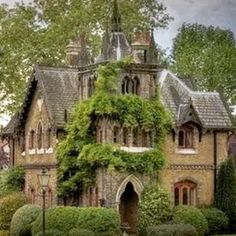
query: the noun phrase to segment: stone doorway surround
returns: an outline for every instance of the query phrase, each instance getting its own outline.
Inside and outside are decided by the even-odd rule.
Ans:
[[[136,235],[137,231],[138,219],[138,203],[142,192],[144,187],[143,186],[142,182],[136,177],[134,175],[130,175],[124,180],[123,181],[118,189],[116,197],[116,200],[118,208],[121,218],[121,228],[125,231],[130,235]]]

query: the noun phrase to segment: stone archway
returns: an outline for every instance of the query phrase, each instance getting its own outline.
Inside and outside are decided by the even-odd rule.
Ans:
[[[125,190],[122,194],[120,200],[119,208],[119,212],[121,217],[121,221],[122,225],[127,227],[127,233],[135,233],[137,232],[138,220],[138,203],[139,199],[137,194],[134,190],[134,187],[132,183],[130,182],[127,183]]]
[[[122,226],[125,226],[125,228],[131,228],[127,230],[126,230],[128,234],[135,235],[137,231],[138,219],[138,203],[142,192],[144,187],[143,186],[142,182],[135,176],[134,175],[130,175],[123,181],[118,189],[116,197],[116,201],[118,206],[119,214],[120,212]]]

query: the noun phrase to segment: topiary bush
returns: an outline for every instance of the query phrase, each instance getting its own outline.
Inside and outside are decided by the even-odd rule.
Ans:
[[[8,195],[0,199],[0,230],[9,230],[10,228],[11,220],[13,216],[17,209],[18,209],[27,203],[27,200],[24,194],[22,193],[15,193]]]
[[[148,227],[146,231],[147,231],[147,236],[198,236],[197,231],[194,226],[193,226],[189,224],[163,224],[163,225]]]
[[[81,208],[80,211],[77,223],[77,226],[81,228],[90,230],[95,233],[96,236],[116,236],[120,235],[121,231],[120,230],[120,218],[118,213],[115,209],[101,208],[95,208],[89,207],[91,208]]]
[[[41,209],[39,206],[35,205],[27,204],[17,210],[13,216],[10,228],[11,236],[30,236],[31,234],[32,223],[34,222],[39,215],[41,211]]]
[[[151,226],[155,226],[159,224],[169,222],[172,216],[172,210],[169,196],[167,192],[160,187],[158,186],[148,186],[144,191],[142,194],[141,199],[139,205],[139,229],[140,235],[146,235],[146,228]]]
[[[185,224],[189,224],[193,225],[196,229],[198,233],[198,235],[203,235],[208,232],[208,223],[205,217],[202,212],[198,208],[187,206],[179,206],[175,208],[173,218],[174,223],[180,224],[178,223]]]
[[[201,211],[207,220],[208,222],[209,229],[208,233],[211,235],[216,234],[226,233],[228,230],[229,225],[229,221],[228,218],[224,212],[216,208],[202,208]]]
[[[61,232],[68,233],[71,229],[75,228],[77,223],[80,210],[79,208],[73,207],[55,207],[47,210],[45,215],[46,219],[46,230],[48,231],[56,229]],[[42,214],[40,214],[34,222],[32,228],[32,235],[34,236],[41,232],[42,228]]]
[[[72,229],[69,233],[69,236],[97,236],[90,230],[78,228],[76,228]]]

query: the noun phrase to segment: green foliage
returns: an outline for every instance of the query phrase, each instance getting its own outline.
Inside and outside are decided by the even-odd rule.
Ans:
[[[196,230],[193,225],[187,224],[163,224],[163,225],[148,227],[147,230],[147,236],[196,236],[198,235]]]
[[[78,228],[76,228],[72,229],[69,233],[69,236],[95,236],[95,234],[90,230]]]
[[[207,232],[211,235],[215,234],[219,234],[226,233],[228,229],[229,222],[228,218],[224,212],[216,208],[202,208],[201,210],[206,219],[207,219],[208,223],[209,231]]]
[[[23,189],[24,183],[24,178],[25,172],[24,174],[24,169],[20,167],[13,167],[7,171],[3,171],[1,175],[0,184],[0,196],[4,196],[13,192],[21,191]]]
[[[41,212],[41,208],[39,206],[35,205],[27,204],[20,208],[14,213],[11,223],[10,232],[11,232],[11,236],[31,236],[31,232],[32,224],[36,219],[40,213]]]
[[[45,232],[45,236],[65,236],[65,232],[62,232],[56,229],[49,229],[51,230],[46,230]],[[35,235],[32,236],[44,236],[42,232],[42,229],[41,232],[40,232]]]
[[[155,226],[159,224],[169,222],[172,216],[172,212],[170,200],[168,193],[159,186],[153,186],[151,185],[146,188],[142,194],[141,199],[139,205],[139,227],[140,235],[146,235],[146,228],[151,226]]]
[[[63,233],[67,233],[76,226],[80,210],[79,208],[73,207],[54,207],[56,208],[51,208],[46,211],[46,230],[51,231],[58,230],[58,231]],[[32,235],[34,236],[41,232],[42,228],[42,215],[40,214],[34,222],[32,228]]]
[[[181,224],[189,224],[193,225],[196,229],[198,233],[198,235],[204,235],[208,230],[208,223],[206,219],[200,210],[194,207],[186,206],[180,206],[175,208],[173,218],[174,223]]]
[[[77,223],[77,227],[90,230],[97,236],[116,236],[120,235],[120,220],[119,215],[116,209],[100,208],[81,208],[80,211]]]
[[[101,35],[110,20],[112,4],[111,0],[94,0],[90,1],[82,0],[67,0],[63,1],[59,0],[36,0],[30,5],[25,5],[23,2],[19,3],[12,8],[6,6],[0,5],[0,26],[1,30],[0,39],[1,44],[0,51],[1,58],[0,63],[0,69],[1,95],[0,100],[7,100],[6,106],[1,106],[12,112],[18,107],[22,99],[26,82],[32,70],[33,64],[45,64],[52,65],[64,63],[65,57],[65,49],[70,39],[74,38],[79,34],[85,35],[88,40],[88,44],[92,50],[92,57],[97,56],[100,48]],[[154,27],[166,27],[171,19],[166,12],[166,8],[155,0],[141,0],[131,1],[119,0],[119,6],[122,14],[123,30],[131,36],[133,29],[145,30]]]
[[[217,179],[216,193],[215,200],[215,207],[225,212],[229,219],[230,224],[230,228],[232,231],[236,231],[236,183],[235,172],[234,168],[233,161],[230,157],[229,159],[222,163],[221,164]]]
[[[129,66],[129,61],[110,62],[105,66],[100,67],[98,73],[98,78],[96,83],[95,92],[93,96],[87,100],[81,102],[75,107],[71,122],[67,128],[67,135],[65,139],[59,143],[57,150],[57,157],[59,165],[58,170],[59,187],[57,192],[61,196],[66,196],[78,190],[79,187],[90,184],[94,181],[94,170],[98,167],[105,167],[111,170],[115,169],[119,171],[143,174],[148,174],[157,173],[162,167],[164,163],[164,157],[162,147],[165,135],[170,125],[170,117],[160,102],[158,96],[148,100],[135,95],[125,94],[127,95],[121,95],[118,89],[118,82],[119,74],[123,68]],[[140,154],[128,153],[121,151],[117,145],[102,145],[94,143],[96,128],[93,124],[101,117],[106,117],[115,120],[124,127],[131,128],[141,128],[142,130],[151,131],[154,137],[154,146],[152,150]]]
[[[220,29],[219,27],[214,28],[212,25],[208,27],[200,24],[188,24],[184,23],[180,29],[178,34],[174,40],[173,51],[173,68],[179,76],[187,79],[191,79],[194,84],[201,89],[212,91],[216,90],[221,93],[233,102],[236,102],[236,85],[235,81],[236,75],[236,54],[235,39],[233,33],[229,30]]]
[[[22,194],[24,193],[14,193],[10,195],[8,195],[0,199],[0,230],[9,230],[10,228],[11,220],[13,216],[17,209],[18,209],[24,205],[26,204],[26,199],[25,195]]]
[[[0,236],[10,236],[10,232],[5,230],[0,230]]]

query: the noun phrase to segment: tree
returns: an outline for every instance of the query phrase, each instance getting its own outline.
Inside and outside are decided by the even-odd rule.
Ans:
[[[69,41],[80,34],[86,35],[93,56],[97,56],[100,46],[101,34],[109,23],[110,19],[112,5],[110,0],[34,0],[33,4],[26,5],[22,3],[16,4],[14,8],[10,9],[7,5],[0,5],[0,83],[1,85],[0,100],[5,102],[4,110],[11,112],[15,112],[21,101],[24,93],[26,82],[30,75],[34,64],[46,64],[48,65],[63,64],[65,57],[65,48]],[[142,1],[142,0],[131,1],[119,0],[120,11],[122,12],[123,28],[130,38],[134,29],[149,29],[155,27],[166,27],[172,18],[166,13],[166,8],[155,0]]]
[[[225,212],[228,217],[230,222],[230,226],[231,230],[236,231],[236,181],[233,160],[230,158],[221,164],[217,179],[216,193],[215,198],[215,206]]]
[[[173,62],[172,69],[181,77],[187,79],[191,79],[193,83],[199,88],[204,90],[211,91],[215,90],[223,94],[227,99],[233,103],[236,103],[236,56],[235,39],[233,33],[229,30],[223,30],[218,27],[199,25],[201,24],[188,24],[184,23],[180,29],[174,41],[172,55]]]

